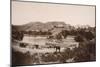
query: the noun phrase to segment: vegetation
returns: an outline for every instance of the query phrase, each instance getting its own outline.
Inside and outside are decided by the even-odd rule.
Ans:
[[[41,54],[41,61],[46,62],[57,62],[59,61],[61,63],[65,63],[67,59],[68,60],[70,58],[74,58],[74,60],[72,61],[76,62],[80,62],[91,61],[95,61],[96,59],[96,43],[95,38],[96,40],[95,35],[96,35],[95,32],[95,27],[82,28],[78,27],[80,28],[77,28],[69,30],[65,29],[67,30],[62,30],[62,31],[53,36],[52,34],[54,33],[50,31],[41,31],[43,30],[35,31],[24,31],[26,30],[21,31],[17,30],[14,28],[13,27],[12,34],[12,39],[21,40],[23,39],[24,35],[24,34],[33,35],[38,35],[40,36],[45,35],[49,36],[46,38],[51,39],[55,38],[54,37],[58,40],[62,40],[62,39],[67,37],[69,35],[75,36],[75,41],[78,42],[79,42],[79,47],[77,48],[75,48],[71,50],[68,48],[66,48],[64,52],[59,52],[49,53]],[[37,53],[32,56],[29,54],[24,54],[20,52],[17,52],[13,50],[12,53],[12,57],[13,61],[12,61],[14,65],[21,64],[26,64],[39,63],[39,58]],[[39,47],[37,46],[36,46],[37,48]]]
[[[15,65],[23,65],[32,64],[33,62],[33,58],[30,54],[29,56],[29,53],[26,53],[18,52],[14,50],[12,50],[12,64]]]
[[[39,30],[41,31],[29,31],[25,32],[25,34],[32,35],[51,35],[52,33],[48,31],[43,31]]]
[[[20,41],[21,40],[22,40],[24,36],[23,32],[19,31],[12,31],[12,38]]]
[[[83,42],[83,37],[80,35],[79,35],[75,37],[75,41],[79,42]]]
[[[74,56],[75,54],[75,59],[73,59],[77,62],[81,62],[90,61],[95,61],[96,59],[96,50],[95,52],[96,48],[95,39],[93,39],[92,42],[90,40],[87,44],[86,42],[84,43],[80,43],[80,46],[79,47],[74,49],[74,54],[75,52]]]

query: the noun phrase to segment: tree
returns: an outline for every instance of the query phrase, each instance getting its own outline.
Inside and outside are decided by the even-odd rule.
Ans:
[[[90,40],[94,38],[94,34],[93,36],[92,32],[89,31],[84,33],[87,33],[84,35],[86,39]]]
[[[56,39],[59,40],[63,39],[62,38],[61,34],[60,33],[56,35]]]
[[[24,36],[23,32],[19,31],[12,31],[12,38],[18,40],[22,40]]]
[[[79,42],[83,42],[83,37],[80,35],[79,35],[75,37],[75,41]]]
[[[73,53],[76,53],[74,54],[75,58],[74,60],[77,62],[82,62],[91,61],[95,61],[96,59],[96,50],[95,39],[91,41],[88,41],[88,43],[83,42],[85,43],[80,43],[78,48],[75,48],[73,51]]]
[[[65,30],[62,30],[60,33],[65,39],[69,33],[69,31]]]

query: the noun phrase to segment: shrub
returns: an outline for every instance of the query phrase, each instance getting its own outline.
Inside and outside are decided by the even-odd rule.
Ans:
[[[13,50],[12,51],[12,65],[21,65],[32,64],[33,63],[33,59],[31,55],[25,53],[17,52]]]
[[[79,42],[83,42],[83,37],[79,35],[75,37],[75,41]]]

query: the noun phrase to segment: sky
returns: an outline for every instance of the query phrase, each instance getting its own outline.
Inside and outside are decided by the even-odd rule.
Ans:
[[[32,22],[34,23],[35,22],[39,21],[44,23],[52,21],[59,21],[67,23],[65,24],[76,25],[89,25],[94,27],[95,25],[95,6],[87,6],[73,5],[57,4],[44,3],[28,2],[24,2],[16,1],[12,1],[12,15],[11,13],[12,17],[12,24],[17,25],[21,25],[26,24]]]

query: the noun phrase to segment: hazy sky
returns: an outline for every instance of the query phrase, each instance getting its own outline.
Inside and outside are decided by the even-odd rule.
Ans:
[[[39,21],[44,23],[50,21],[63,21],[67,24],[76,25],[86,25],[95,26],[95,7],[93,6],[84,6],[68,5],[52,4],[42,3],[26,2],[19,2],[13,1],[12,4],[12,24],[16,25],[20,25],[25,24],[31,22]]]

